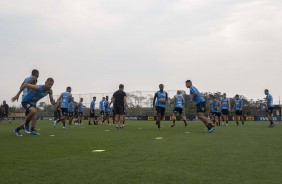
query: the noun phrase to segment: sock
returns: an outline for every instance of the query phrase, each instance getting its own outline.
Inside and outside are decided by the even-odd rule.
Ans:
[[[57,119],[59,120],[56,120],[58,124],[61,120],[62,119]]]
[[[107,120],[108,124],[110,124],[110,122],[111,121]]]
[[[14,130],[16,131],[20,131],[22,128],[23,127],[18,127]]]
[[[61,122],[63,123],[63,127],[65,127],[65,122]]]
[[[272,119],[270,122],[272,124],[274,124]]]
[[[173,124],[175,124],[175,120],[173,120]]]
[[[35,131],[35,128],[33,127],[31,127],[31,131]]]
[[[207,128],[209,129],[213,127],[214,126],[210,123],[208,123]]]

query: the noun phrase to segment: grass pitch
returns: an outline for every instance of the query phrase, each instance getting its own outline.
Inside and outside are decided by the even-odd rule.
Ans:
[[[149,121],[127,121],[125,129],[117,130],[112,126],[89,126],[86,120],[83,126],[67,126],[68,130],[63,130],[60,124],[54,129],[51,121],[38,121],[37,127],[42,136],[34,136],[23,133],[23,137],[16,137],[13,133],[13,129],[20,123],[15,121],[10,124],[3,122],[0,126],[1,149],[0,164],[0,183],[38,183],[42,184],[69,183],[83,183],[131,184],[136,183],[145,184],[150,183],[171,184],[175,183],[212,184],[282,184],[282,143],[282,125],[278,123],[274,129],[267,128],[268,122],[247,122],[245,126],[236,127],[233,121],[228,127],[222,126],[217,128],[214,133],[208,134],[203,124],[199,122],[191,122],[186,129],[181,121],[174,128],[170,128],[171,122],[162,122],[162,127],[160,131],[156,130],[155,122]],[[93,150],[106,150],[101,152]]]

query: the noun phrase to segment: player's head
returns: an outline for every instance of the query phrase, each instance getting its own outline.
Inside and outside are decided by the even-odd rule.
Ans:
[[[83,98],[80,98],[80,102],[83,102]]]
[[[211,95],[211,98],[214,102],[216,99],[214,95]]]
[[[3,104],[6,104],[6,101],[4,99]]]
[[[181,93],[180,89],[179,91],[178,89],[177,94],[180,95]]]
[[[237,93],[235,97],[237,99],[239,99],[239,95]]]
[[[39,77],[39,71],[36,69],[32,70],[32,71],[31,75],[37,78]]]
[[[161,92],[162,91],[164,90],[164,85],[163,84],[159,84],[159,88]]]
[[[70,89],[72,88],[68,86],[66,89],[66,91],[70,93],[72,89]]]
[[[52,78],[48,78],[45,83],[45,88],[47,89],[51,89],[54,83],[54,79]]]
[[[110,99],[108,98],[110,97],[106,96],[106,100]]]
[[[102,100],[105,101],[105,97],[103,97]]]
[[[268,95],[269,94],[269,90],[267,89],[264,90],[265,95]]]
[[[223,97],[226,98],[226,93],[223,93]]]
[[[190,80],[186,80],[185,84],[186,82],[186,87],[189,88],[192,86],[192,81]]]
[[[96,96],[95,97],[94,95],[93,100],[96,101]]]
[[[124,85],[122,84],[119,85],[119,90],[124,90]]]
[[[74,97],[73,98],[72,96],[71,101],[74,101]]]
[[[212,100],[213,96],[212,93],[211,95],[210,93],[209,98],[211,98]]]

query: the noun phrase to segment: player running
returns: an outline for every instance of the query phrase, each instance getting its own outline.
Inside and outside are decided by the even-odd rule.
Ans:
[[[212,105],[213,109],[212,111],[214,119],[215,122],[217,126],[220,126],[221,124],[220,120],[221,114],[221,105],[219,101],[214,97],[216,96],[212,96],[213,103]]]
[[[24,122],[18,127],[14,130],[15,134],[18,136],[23,136],[20,132],[21,129],[24,129],[24,124],[27,123],[32,120],[32,119],[36,114],[37,110],[36,109],[37,100],[38,101],[49,94],[50,101],[53,106],[55,102],[53,98],[53,93],[52,89],[51,89],[54,83],[54,81],[52,78],[48,78],[45,83],[44,85],[34,85],[27,83],[23,85],[22,86],[16,96],[12,98],[13,103],[16,99],[17,101],[22,91],[26,88],[29,90],[28,92],[22,101],[22,105],[27,111],[28,109],[28,114],[25,118],[25,122]],[[40,135],[35,129],[35,125],[32,125],[31,130],[31,134],[34,135]]]
[[[55,128],[57,124],[61,121],[62,121],[63,125],[62,129],[66,129],[65,122],[68,116],[68,108],[69,104],[71,101],[72,100],[71,87],[67,87],[65,92],[61,93],[60,97],[58,98],[57,103],[59,102],[62,104],[60,105],[62,117],[54,121],[54,126]]]
[[[74,116],[75,104],[74,99],[72,96],[70,103],[68,105],[68,113],[69,121],[69,125],[72,125],[72,123]]]
[[[160,130],[160,124],[162,119],[164,118],[166,106],[166,103],[168,99],[168,95],[167,92],[164,91],[164,85],[162,84],[160,84],[159,87],[160,90],[155,93],[153,101],[153,108],[156,108],[157,113],[157,117],[156,124],[159,130]]]
[[[173,125],[172,123],[171,127],[174,127],[176,123],[176,117],[178,113],[180,117],[181,115],[181,119],[184,121],[184,125],[187,126],[186,117],[185,119],[185,114],[183,114],[184,97],[183,96],[181,93],[181,91],[177,91],[177,96],[176,94],[172,100],[171,100],[170,104],[173,104],[174,102],[175,107],[174,107],[172,119],[173,119]]]
[[[237,126],[239,126],[239,118],[240,118],[242,122],[242,126],[244,126],[243,110],[243,100],[239,98],[239,97],[238,93],[235,97],[235,108],[234,106],[235,112],[235,117]]]
[[[82,123],[83,117],[83,107],[85,107],[82,102],[83,102],[83,98],[80,98],[80,101],[77,105],[77,110],[78,116],[77,123],[80,123],[78,124],[83,125]]]
[[[275,123],[273,121],[273,98],[271,94],[270,95],[268,88],[267,90],[266,88],[264,92],[266,96],[265,101],[266,99],[266,108],[267,116],[270,122],[269,128],[273,128],[275,125]]]
[[[226,126],[228,126],[229,113],[230,109],[230,102],[228,98],[226,97],[226,93],[223,93],[223,97],[221,101],[221,105],[222,117],[224,123],[225,121]]]
[[[209,133],[213,132],[215,129],[215,128],[207,117],[205,117],[204,113],[206,110],[206,103],[204,99],[199,91],[196,87],[192,85],[192,81],[191,80],[187,80],[186,83],[186,87],[190,89],[191,103],[193,100],[197,108],[197,115],[202,121],[206,126],[208,130]]]
[[[105,108],[104,101],[105,103],[105,98],[104,96],[100,102],[99,102],[100,116],[97,121],[98,123],[100,119],[101,122],[101,125],[103,125],[103,121],[105,113]]]

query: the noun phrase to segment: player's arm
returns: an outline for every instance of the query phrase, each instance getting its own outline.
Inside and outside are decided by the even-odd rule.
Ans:
[[[228,100],[228,109],[230,112],[231,108],[231,107],[229,99]]]
[[[126,109],[128,107],[127,102],[126,94],[123,99],[125,106]]]
[[[40,90],[39,89],[39,86],[37,85],[33,85],[28,83],[24,83],[26,84],[22,85],[18,93],[12,98],[12,102],[16,101],[17,99],[17,102],[22,91],[26,88],[36,91]]]
[[[157,93],[155,93],[153,100],[153,108],[155,108],[155,104],[157,96]]]
[[[61,94],[57,100],[56,103],[62,102],[61,101],[63,94],[62,92]]]
[[[174,96],[174,98],[170,101],[170,105],[174,103],[173,102],[176,100],[176,96]]]
[[[53,105],[57,104],[56,103],[53,97],[53,92],[54,91],[50,90],[49,96],[51,104]]]
[[[197,93],[194,89],[195,88],[190,88],[191,93],[192,91],[193,96],[191,96],[190,102],[191,102],[195,99],[198,94]]]

